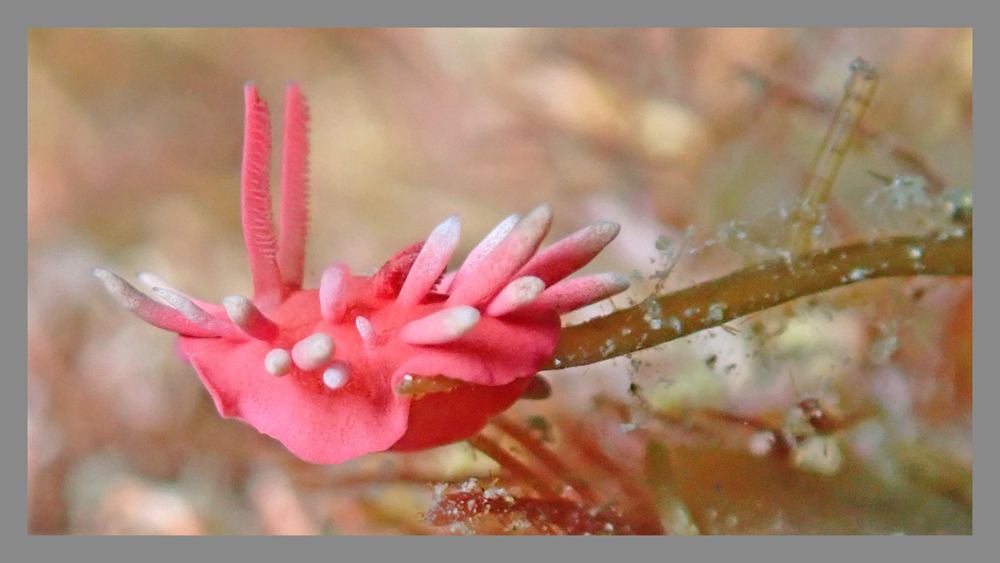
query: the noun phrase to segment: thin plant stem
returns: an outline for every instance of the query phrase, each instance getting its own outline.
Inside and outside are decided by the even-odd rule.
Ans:
[[[797,252],[806,252],[812,248],[813,229],[822,218],[828,198],[852,139],[875,93],[878,83],[878,71],[871,65],[859,57],[851,65],[852,73],[845,87],[845,92],[812,167],[812,171],[802,190],[800,209],[791,224],[789,246]]]
[[[891,237],[826,249],[754,265],[725,276],[665,295],[653,295],[636,305],[564,329],[555,353],[544,369],[559,369],[590,364],[656,346],[801,297],[875,278],[921,276],[972,276],[972,226],[918,236]]]

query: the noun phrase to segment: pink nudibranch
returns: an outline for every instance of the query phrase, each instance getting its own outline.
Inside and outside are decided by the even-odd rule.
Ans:
[[[560,335],[560,315],[626,290],[629,282],[618,274],[599,274],[564,280],[589,262],[618,234],[619,225],[608,222],[595,223],[539,251],[552,219],[551,207],[543,204],[521,218],[515,215],[504,220],[474,248],[456,272],[444,272],[459,241],[460,221],[455,215],[437,226],[426,239],[396,254],[373,276],[353,276],[346,264],[335,263],[323,272],[318,289],[302,289],[307,223],[308,109],[297,84],[287,87],[278,234],[272,225],[269,163],[271,147],[269,110],[252,83],[245,87],[246,115],[242,176],[242,217],[253,282],[253,298],[227,297],[222,306],[201,302],[172,289],[151,273],[139,275],[169,306],[153,300],[113,273],[98,269],[93,272],[120,303],[148,323],[179,334],[179,350],[192,363],[222,416],[239,418],[283,443],[293,454],[313,463],[338,463],[373,452],[421,450],[467,439],[523,395],[537,393],[536,373],[553,354]],[[413,382],[429,381],[423,392],[412,393]]]

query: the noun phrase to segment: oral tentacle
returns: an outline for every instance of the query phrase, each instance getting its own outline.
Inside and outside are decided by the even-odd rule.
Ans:
[[[180,311],[157,302],[134,287],[122,278],[110,272],[100,269],[95,269],[91,272],[99,279],[107,291],[124,307],[144,321],[159,328],[187,336],[203,338],[208,337],[217,337],[222,336],[199,326],[183,315]]]
[[[277,258],[281,279],[286,291],[301,290],[304,274],[305,250],[308,228],[308,133],[309,113],[308,106],[297,84],[291,82],[286,89],[284,129],[283,134],[279,227]]]
[[[194,323],[203,328],[222,337],[238,339],[246,339],[248,336],[230,323],[215,317],[201,308],[190,299],[183,295],[163,288],[155,288],[151,290]]]
[[[279,331],[278,325],[262,313],[253,302],[242,296],[236,296],[224,297],[223,304],[230,319],[242,332],[256,340],[271,342],[278,337]]]
[[[211,315],[218,317],[225,314],[224,308],[220,305],[206,302],[195,298],[180,290],[158,275],[147,271],[142,271],[137,274],[137,279],[152,291],[158,288],[164,289],[173,292],[186,298]]]
[[[269,111],[266,102],[260,99],[255,85],[249,82],[245,87],[245,123],[242,174],[241,208],[245,242],[247,247],[254,290],[254,299],[278,302],[282,296],[281,278],[276,258],[277,247],[271,214],[270,171],[271,137]]]
[[[446,268],[448,263],[458,244],[460,232],[460,221],[457,215],[453,215],[434,229],[425,242],[409,271],[397,298],[397,304],[404,307],[416,305],[421,302],[439,278]]]

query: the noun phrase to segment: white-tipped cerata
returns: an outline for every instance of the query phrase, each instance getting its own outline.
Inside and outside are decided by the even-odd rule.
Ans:
[[[490,302],[485,311],[487,315],[495,317],[501,316],[513,311],[535,299],[545,288],[544,282],[537,277],[525,276],[516,279],[510,283]]]
[[[521,219],[520,215],[515,214],[506,218],[495,227],[468,255],[460,267],[449,280],[442,280],[442,292],[446,291],[451,287],[459,282],[473,270],[510,232]]]
[[[373,348],[375,345],[375,331],[373,326],[367,318],[362,316],[358,316],[355,321],[356,326],[362,339],[366,348]]]
[[[468,306],[459,306],[445,309],[409,323],[401,329],[399,336],[401,340],[410,344],[423,345],[443,344],[458,339],[470,331],[480,321],[480,313],[476,308]]]
[[[323,377],[323,381],[326,386],[331,389],[338,389],[342,387],[348,382],[350,375],[350,366],[344,362],[338,361],[334,361],[331,365],[324,370]]]
[[[334,343],[331,337],[325,333],[319,332],[311,335],[301,340],[294,345],[292,349],[291,356],[292,360],[296,366],[305,371],[310,371],[319,369],[329,363],[334,351]]]
[[[156,327],[187,336],[200,337],[215,337],[221,336],[194,323],[177,310],[157,302],[132,286],[122,278],[108,271],[94,268],[93,273],[101,282],[105,288],[121,305],[146,322]]]
[[[552,210],[551,205],[545,204],[536,208],[518,222],[503,240],[465,277],[452,283],[449,289],[448,305],[477,305],[492,298],[510,281],[515,273],[530,259],[547,233],[552,222]]]
[[[444,271],[458,244],[460,232],[460,221],[458,215],[453,215],[434,229],[428,237],[413,264],[406,278],[396,301],[403,306],[411,306],[421,302]]]
[[[607,221],[596,223],[582,229],[537,252],[517,274],[519,276],[534,276],[539,278],[548,286],[552,286],[587,264],[617,236],[620,230],[620,225]]]
[[[224,337],[245,339],[246,335],[229,323],[213,316],[201,308],[186,296],[157,286],[152,291],[194,323],[209,331]]]
[[[323,317],[328,323],[335,324],[341,322],[345,315],[348,307],[347,294],[347,282],[350,275],[349,266],[343,263],[336,263],[324,271],[320,280],[319,291],[320,310]]]
[[[150,289],[162,288],[176,293],[183,294],[182,292],[167,282],[161,277],[153,273],[146,271],[142,271],[137,274],[138,280]]]
[[[249,336],[257,340],[270,341],[277,337],[279,330],[278,325],[265,316],[249,299],[238,295],[224,298],[223,304],[229,317],[237,327]]]
[[[548,288],[533,302],[532,306],[551,308],[561,314],[569,312],[602,300],[622,292],[630,286],[626,277],[616,273],[601,273],[565,280]]]
[[[292,358],[288,351],[280,348],[276,348],[269,351],[264,360],[265,369],[272,375],[280,377],[290,372],[292,365]]]

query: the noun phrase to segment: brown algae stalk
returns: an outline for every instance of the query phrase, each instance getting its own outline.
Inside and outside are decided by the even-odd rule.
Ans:
[[[812,167],[811,173],[803,188],[798,211],[792,221],[789,247],[799,253],[806,252],[812,248],[814,229],[821,219],[831,190],[852,139],[876,91],[879,77],[876,68],[859,57],[850,66],[852,73],[845,87],[845,92]]]
[[[702,330],[719,326],[734,319],[770,308],[797,298],[874,278],[934,275],[939,276],[972,276],[972,226],[918,236],[907,236],[878,239],[806,253],[751,266],[722,277],[665,295],[653,295],[634,306],[563,329],[555,354],[544,369],[559,369],[590,364],[655,346]]]

